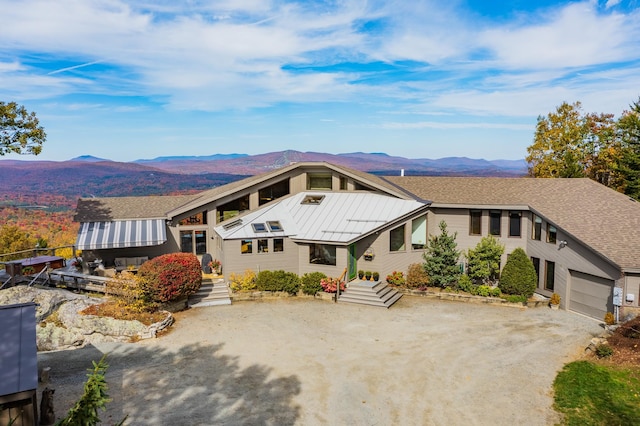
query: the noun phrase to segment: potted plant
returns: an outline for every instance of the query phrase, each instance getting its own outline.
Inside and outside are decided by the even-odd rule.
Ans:
[[[365,270],[358,270],[358,277],[361,281],[363,279],[365,274],[364,271]]]
[[[372,273],[371,271],[365,271],[365,277],[367,281],[371,279]]]
[[[549,305],[553,310],[557,310],[559,307],[561,299],[560,295],[556,293],[553,293],[549,301]]]
[[[379,276],[380,276],[378,272],[373,272],[372,275],[373,281],[377,281],[379,280]]]

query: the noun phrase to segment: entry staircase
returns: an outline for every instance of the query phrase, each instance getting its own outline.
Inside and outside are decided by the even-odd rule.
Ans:
[[[402,293],[388,286],[387,282],[379,281],[372,281],[354,280],[349,283],[348,287],[341,294],[337,301],[341,303],[348,303],[368,305],[388,308],[402,297]]]
[[[231,299],[229,293],[229,289],[223,278],[204,278],[202,284],[199,290],[188,298],[188,303],[189,307],[200,307],[220,305],[231,305]]]

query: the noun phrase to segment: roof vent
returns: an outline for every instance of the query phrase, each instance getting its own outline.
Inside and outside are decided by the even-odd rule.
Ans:
[[[238,226],[242,224],[242,219],[238,219],[226,224],[224,224],[223,227],[224,230],[228,230]]]

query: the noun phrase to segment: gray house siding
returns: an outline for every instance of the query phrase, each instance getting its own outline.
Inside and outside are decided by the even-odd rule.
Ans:
[[[299,253],[297,245],[288,238],[284,238],[284,250],[281,252],[273,252],[273,238],[267,238],[268,242],[269,252],[265,253],[257,253],[257,239],[252,239],[252,253],[241,254],[241,240],[228,240],[222,242],[222,249],[218,258],[222,262],[223,272],[227,279],[231,273],[240,274],[249,269],[256,273],[265,270],[283,270],[290,272],[298,273],[298,259]]]

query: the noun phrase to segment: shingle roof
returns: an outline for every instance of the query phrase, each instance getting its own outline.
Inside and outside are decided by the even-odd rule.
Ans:
[[[445,204],[464,205],[526,205],[537,212],[623,269],[640,269],[640,204],[626,196],[589,179],[484,178],[476,177],[428,177],[406,176],[384,178],[421,198],[431,200],[434,206]]]
[[[320,193],[316,192],[303,192],[283,199],[265,207],[242,216],[240,225],[227,229],[222,225],[214,228],[224,239],[258,238],[262,237],[287,236],[297,240],[342,243],[347,243],[425,206],[423,202],[395,198],[389,196],[364,192],[355,193],[339,192]],[[251,225],[257,223],[265,224],[269,221],[280,221],[283,232],[256,232]],[[319,204],[301,204],[306,195],[325,195]]]
[[[79,199],[77,204],[76,213],[74,220],[81,222],[98,221],[107,221],[146,218],[163,218],[167,216],[167,212],[180,206],[192,200],[195,195],[180,195],[176,196],[151,196],[127,197],[83,198]]]

